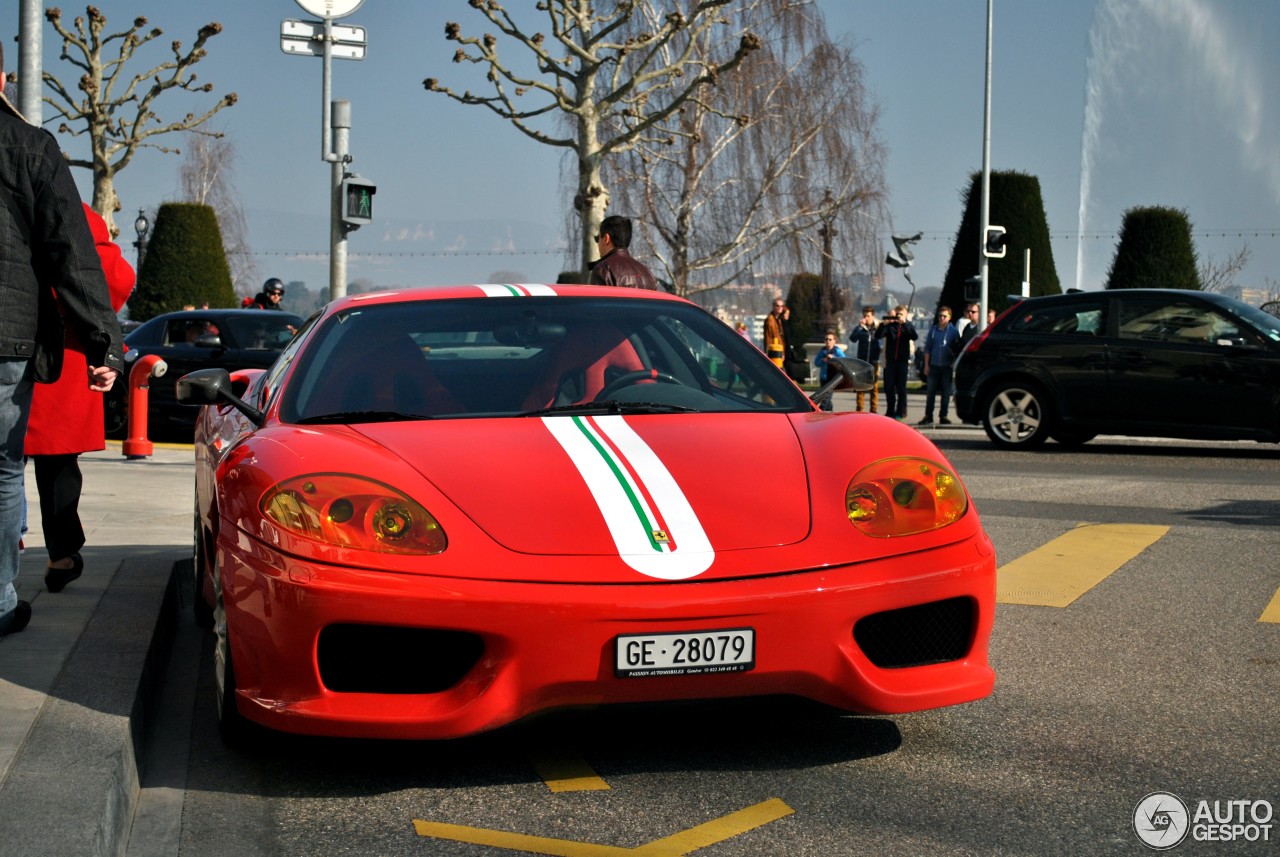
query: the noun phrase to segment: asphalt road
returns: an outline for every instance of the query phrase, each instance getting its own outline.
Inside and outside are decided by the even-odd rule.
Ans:
[[[1019,558],[1088,565],[1102,549],[1073,554],[1062,536],[1140,531],[1149,542],[1062,608],[1001,602],[991,649],[998,682],[991,698],[965,706],[897,717],[855,717],[787,699],[584,711],[554,715],[478,738],[442,743],[326,741],[281,737],[249,754],[224,748],[214,722],[210,643],[191,624],[178,635],[160,740],[128,855],[491,855],[516,853],[761,855],[1146,854],[1134,828],[1137,805],[1151,792],[1172,792],[1189,807],[1181,822],[1192,830],[1174,854],[1274,854],[1280,819],[1245,819],[1234,842],[1197,841],[1194,817],[1202,800],[1221,812],[1280,807],[1280,621],[1260,621],[1280,591],[1280,449],[1252,444],[1148,443],[1102,439],[1073,452],[998,453],[976,431],[952,431],[935,435],[972,492],[1004,570]],[[1200,837],[1233,829],[1199,824]]]

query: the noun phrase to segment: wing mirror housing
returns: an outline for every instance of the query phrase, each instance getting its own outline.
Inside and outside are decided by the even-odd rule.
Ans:
[[[261,426],[264,419],[263,412],[244,401],[235,393],[230,374],[227,370],[220,368],[207,368],[194,371],[178,379],[175,388],[175,397],[180,404],[194,406],[215,405],[221,403],[230,404],[243,414],[257,426]]]
[[[832,396],[837,389],[851,389],[857,392],[867,392],[875,386],[875,368],[871,363],[855,358],[845,357],[843,358],[834,358],[828,362],[828,367],[835,370],[835,374],[810,397],[811,401],[820,405]]]

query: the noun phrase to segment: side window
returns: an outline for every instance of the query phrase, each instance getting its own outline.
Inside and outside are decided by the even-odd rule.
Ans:
[[[1209,308],[1183,301],[1161,304],[1122,301],[1120,313],[1120,338],[1186,344],[1214,344],[1220,339],[1232,339],[1240,337],[1238,325]]]
[[[320,314],[318,312],[304,323],[282,351],[280,355],[264,375],[262,381],[262,394],[258,407],[265,408],[273,392],[278,387],[278,381],[282,375],[291,364],[303,342],[307,339]]]
[[[167,322],[163,345],[194,345],[200,337],[210,335],[219,335],[219,328],[210,321],[194,318],[186,318],[184,319],[174,319]]]
[[[1076,302],[1037,306],[1033,303],[1010,321],[1008,331],[1044,335],[1103,335],[1106,331],[1104,307],[1106,302]]]

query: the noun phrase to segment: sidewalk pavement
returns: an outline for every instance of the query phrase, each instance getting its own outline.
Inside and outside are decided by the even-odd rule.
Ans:
[[[86,534],[84,575],[57,594],[48,593],[42,583],[46,561],[34,475],[29,463],[26,477],[29,523],[17,586],[19,597],[33,604],[32,620],[26,630],[0,639],[0,855],[123,855],[139,791],[139,775],[150,708],[158,694],[180,606],[175,568],[190,568],[193,505],[193,453],[190,445],[157,445],[150,458],[128,461],[115,441],[104,451],[80,456],[84,482],[80,511]]]

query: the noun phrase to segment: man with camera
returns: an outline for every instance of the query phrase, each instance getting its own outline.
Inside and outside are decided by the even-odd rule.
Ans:
[[[905,420],[907,405],[907,382],[911,353],[911,343],[919,338],[917,332],[907,319],[907,306],[899,305],[888,315],[876,329],[875,338],[882,341],[882,352],[884,356],[884,384],[887,408],[886,415],[897,420]]]

